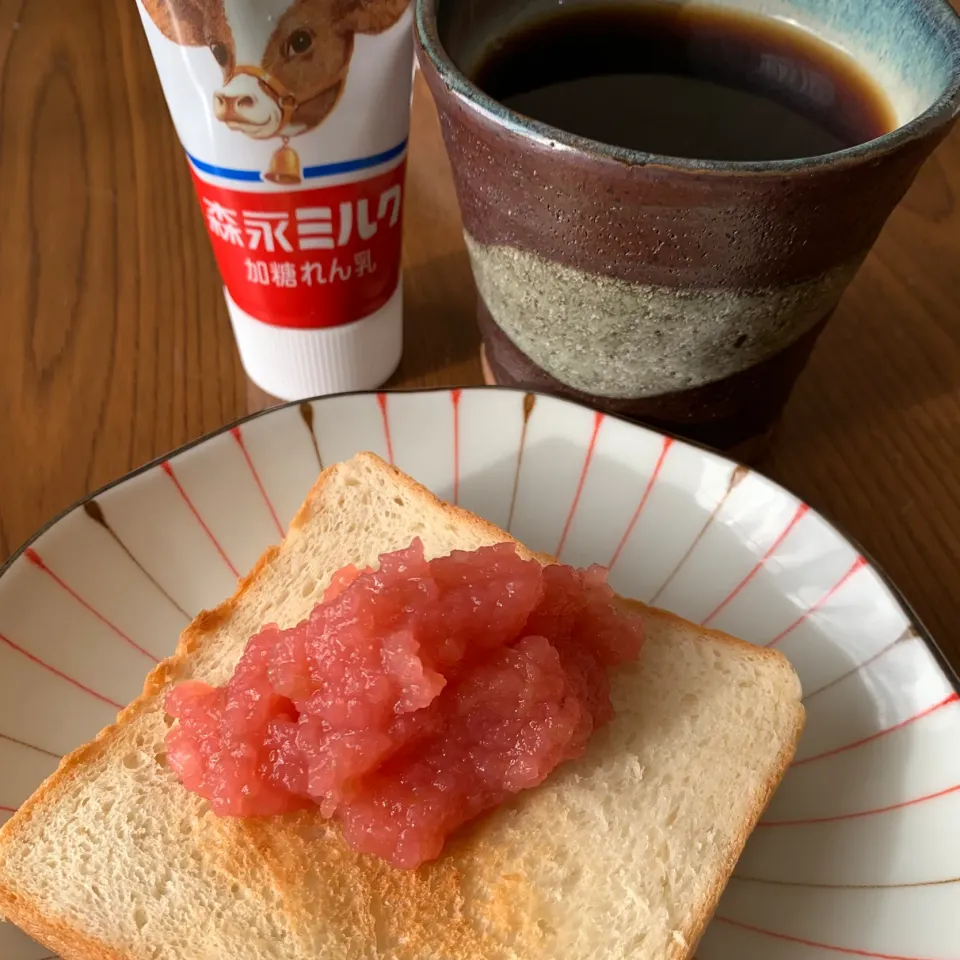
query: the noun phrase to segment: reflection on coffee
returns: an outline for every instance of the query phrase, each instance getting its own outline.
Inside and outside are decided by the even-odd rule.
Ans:
[[[620,3],[563,6],[491,45],[471,77],[482,90],[515,111],[571,133],[624,148],[677,157],[725,161],[763,161],[819,156],[872,140],[897,127],[888,97],[844,51],[789,23],[729,9],[673,3]]]

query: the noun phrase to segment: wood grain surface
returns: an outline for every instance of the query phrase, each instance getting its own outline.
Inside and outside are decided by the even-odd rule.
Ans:
[[[42,522],[84,494],[170,449],[270,402],[247,382],[237,357],[206,233],[132,0],[0,0],[0,561],[20,545]],[[957,667],[960,663],[960,136],[958,130],[929,162],[849,292],[796,390],[763,468],[854,536],[899,586]],[[407,335],[405,357],[394,386],[480,383],[472,281],[460,233],[457,206],[431,102],[419,84],[413,116],[405,242]]]

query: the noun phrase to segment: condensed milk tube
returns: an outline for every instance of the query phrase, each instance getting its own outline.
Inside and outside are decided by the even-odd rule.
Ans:
[[[396,368],[402,351],[401,227],[413,60],[410,0],[137,0],[171,115],[187,157],[225,289],[227,304],[243,363],[250,378],[265,391],[283,400],[380,386]]]

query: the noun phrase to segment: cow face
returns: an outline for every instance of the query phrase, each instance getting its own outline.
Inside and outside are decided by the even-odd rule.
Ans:
[[[166,38],[185,46],[207,46],[223,73],[223,86],[214,93],[214,115],[231,128],[257,139],[297,135],[315,127],[334,109],[346,81],[356,33],[380,33],[397,23],[409,0],[143,0],[147,12]]]

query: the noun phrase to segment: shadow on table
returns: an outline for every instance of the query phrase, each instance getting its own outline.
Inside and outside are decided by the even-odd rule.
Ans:
[[[472,382],[479,382],[479,337],[475,317],[475,288],[467,254],[463,249],[406,269],[404,275],[404,354],[399,368],[386,386],[409,385],[411,380],[446,385],[458,378],[450,368],[471,363],[477,363],[477,373]]]

